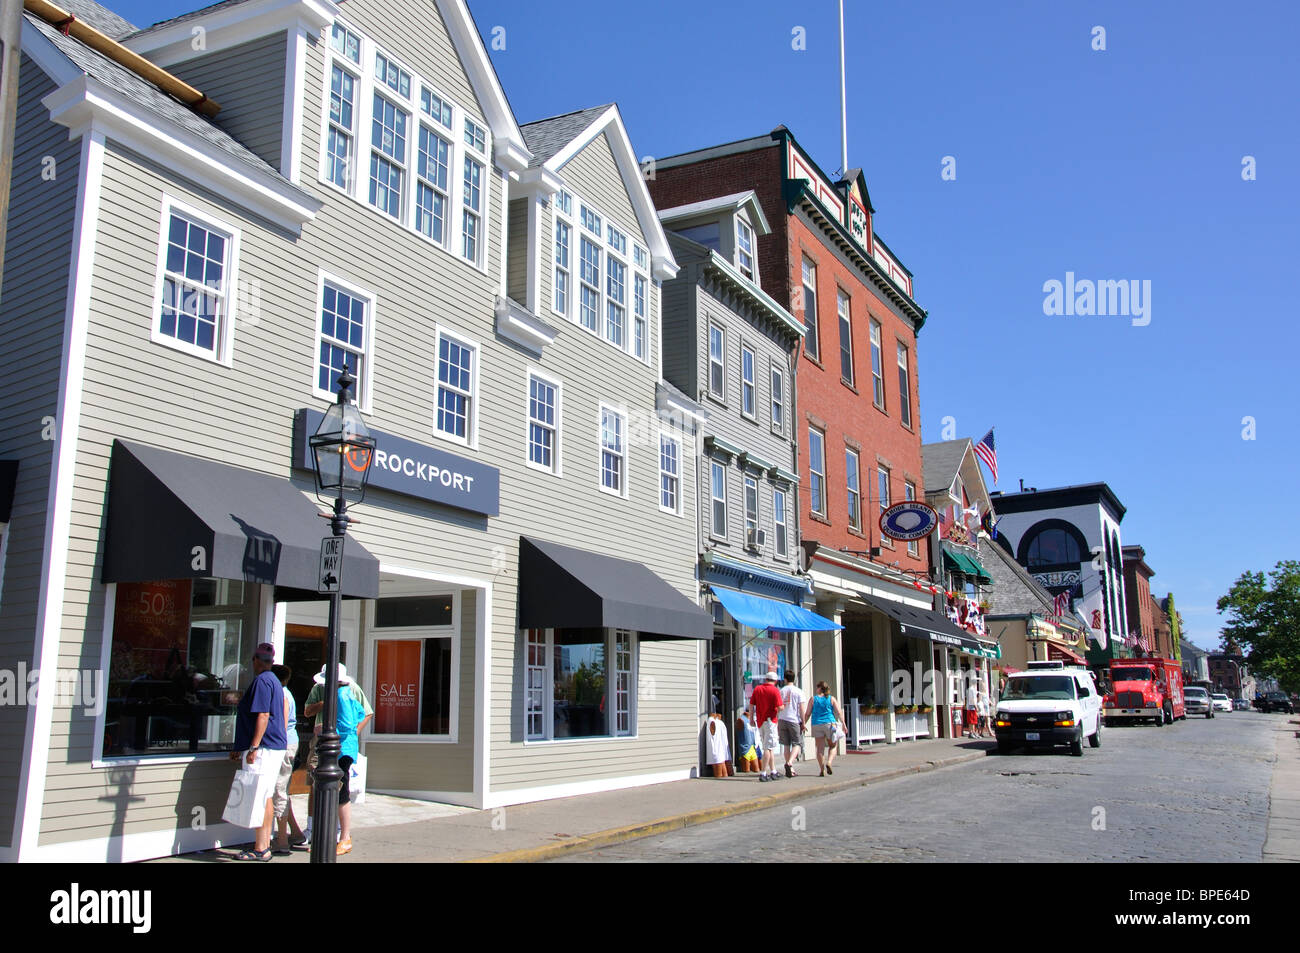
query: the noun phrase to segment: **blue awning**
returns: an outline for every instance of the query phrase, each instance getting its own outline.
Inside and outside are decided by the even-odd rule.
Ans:
[[[711,587],[711,591],[727,610],[739,622],[754,629],[782,631],[826,631],[842,629],[843,627],[815,613],[793,604],[718,587]]]

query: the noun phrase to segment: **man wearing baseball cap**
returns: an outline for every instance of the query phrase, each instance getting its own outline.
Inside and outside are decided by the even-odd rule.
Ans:
[[[230,757],[255,770],[267,783],[257,785],[255,796],[259,803],[255,818],[264,815],[264,820],[256,831],[254,849],[241,851],[236,860],[267,861],[271,859],[270,843],[274,812],[272,797],[287,745],[284,698],[282,686],[272,671],[275,655],[274,645],[261,642],[254,651],[252,658],[253,680],[242,696],[237,709],[234,744]]]
[[[775,753],[779,746],[779,735],[777,721],[778,714],[783,704],[780,692],[776,685],[779,677],[775,671],[768,671],[764,683],[755,687],[751,695],[751,703],[755,708],[758,725],[759,741],[762,752],[762,761],[760,769],[760,781],[770,781],[780,778],[775,769]]]

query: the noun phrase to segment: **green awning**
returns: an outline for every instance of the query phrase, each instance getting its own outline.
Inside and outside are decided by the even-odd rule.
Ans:
[[[972,577],[980,584],[989,584],[993,581],[987,571],[977,559],[960,552],[944,549],[943,554],[946,568]]]

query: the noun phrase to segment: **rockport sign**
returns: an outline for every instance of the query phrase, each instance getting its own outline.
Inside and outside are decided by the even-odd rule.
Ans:
[[[376,440],[375,456],[368,480],[368,486],[487,516],[499,516],[500,470],[439,449],[375,430],[370,433]],[[314,409],[303,409],[295,412],[293,436],[293,466],[298,469],[313,470],[308,438],[318,427],[324,415]]]

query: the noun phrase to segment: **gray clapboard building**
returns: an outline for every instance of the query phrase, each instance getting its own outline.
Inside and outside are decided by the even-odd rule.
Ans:
[[[248,839],[220,820],[230,782],[234,708],[255,644],[269,640],[296,671],[290,686],[301,703],[324,654],[326,605],[316,593],[316,552],[324,530],[303,445],[346,363],[358,377],[357,400],[378,442],[369,493],[348,536],[343,570],[345,663],[376,709],[363,743],[369,789],[485,807],[685,777],[695,769],[700,657],[711,630],[694,575],[698,404],[661,382],[660,283],[678,271],[614,106],[519,127],[463,0],[235,0],[141,30],[89,0],[64,0],[79,23],[98,30],[97,48],[28,12],[23,25],[20,110],[0,329],[10,349],[11,399],[0,422],[0,454],[16,472],[3,537],[0,670],[88,677],[0,708],[0,854],[11,859],[139,859]],[[142,71],[132,52],[167,72]]]

